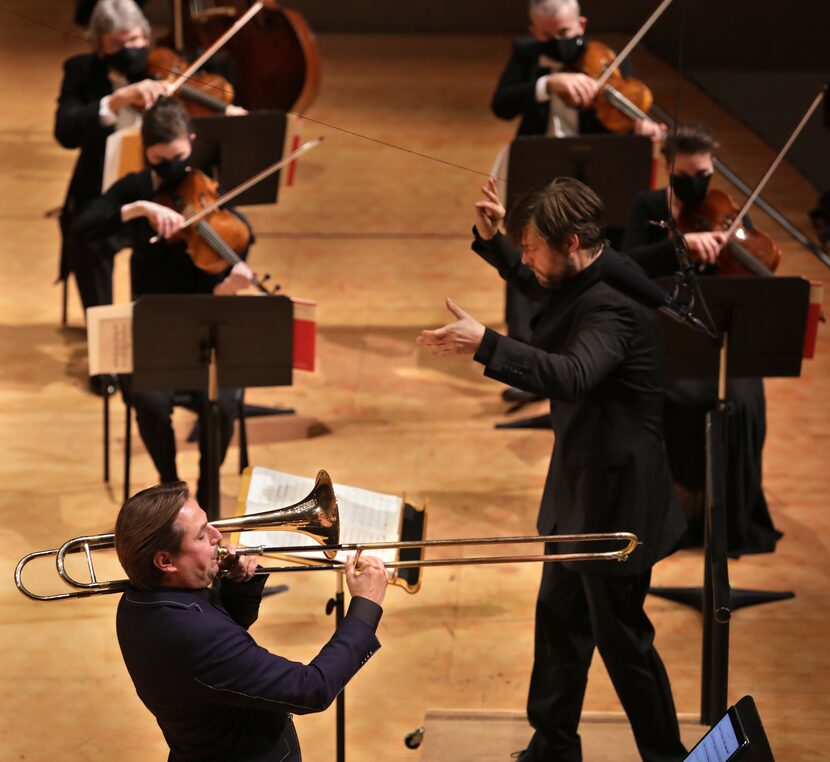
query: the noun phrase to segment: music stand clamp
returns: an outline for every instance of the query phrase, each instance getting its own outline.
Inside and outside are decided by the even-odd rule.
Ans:
[[[253,297],[244,296],[182,295],[146,295],[136,301],[133,313],[133,370],[131,385],[132,391],[148,391],[164,389],[207,390],[210,398],[207,418],[209,447],[207,473],[202,475],[208,482],[208,505],[204,507],[210,521],[220,517],[220,485],[219,466],[221,461],[218,398],[218,389],[227,388],[291,385],[293,369],[293,302],[286,296]]]
[[[809,280],[791,277],[703,277],[698,280],[703,299],[708,306],[721,340],[714,341],[668,319],[663,320],[666,375],[677,378],[708,378],[718,380],[718,399],[707,417],[706,458],[707,464],[706,509],[704,529],[704,588],[651,588],[649,593],[699,609],[704,614],[701,721],[709,723],[725,711],[728,676],[728,630],[731,611],[741,607],[795,597],[793,593],[733,589],[729,588],[725,530],[727,510],[724,487],[728,479],[724,449],[727,380],[731,377],[795,377],[800,376],[810,288]],[[669,278],[657,282],[664,288],[672,286]]]

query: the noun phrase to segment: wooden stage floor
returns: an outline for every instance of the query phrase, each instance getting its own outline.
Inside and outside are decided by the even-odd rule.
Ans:
[[[489,96],[509,48],[508,37],[322,36],[323,84],[305,135],[324,134],[326,144],[301,161],[296,184],[275,207],[249,210],[259,238],[250,260],[292,294],[319,301],[319,371],[298,375],[292,389],[251,390],[250,402],[291,405],[325,432],[309,439],[284,422],[262,419],[251,423],[252,463],[308,476],[324,466],[340,482],[430,501],[430,534],[434,537],[531,534],[552,442],[549,431],[494,431],[493,424],[506,417],[498,385],[485,379],[471,360],[431,361],[413,342],[420,328],[444,323],[446,295],[492,326],[500,326],[503,290],[495,274],[468,249],[473,208],[483,176],[441,161],[485,172],[515,128],[489,115]],[[111,529],[120,501],[120,466],[109,488],[101,482],[101,406],[85,389],[85,347],[79,303],[72,289],[69,328],[59,326],[58,229],[43,213],[60,205],[75,156],[52,140],[53,111],[64,58],[85,50],[84,41],[60,32],[70,30],[68,5],[45,0],[7,0],[0,12],[0,70],[7,85],[0,122],[0,232],[3,281],[0,287],[0,581],[3,712],[0,716],[0,759],[131,760],[163,759],[167,751],[157,726],[136,697],[119,655],[113,625],[116,596],[46,605],[24,600],[11,583],[15,561],[28,551],[53,547],[72,536]],[[730,563],[733,585],[796,591],[792,601],[740,611],[733,617],[730,700],[754,694],[779,760],[826,760],[830,736],[828,720],[828,479],[830,337],[822,326],[818,358],[805,364],[802,378],[768,382],[769,434],[765,457],[765,484],[775,523],[785,534],[777,552]],[[350,760],[415,760],[402,741],[430,709],[522,710],[531,663],[533,609],[539,569],[529,566],[430,570],[416,597],[391,589],[379,635],[384,647],[348,688],[348,750]],[[334,585],[325,575],[292,576],[290,593],[267,600],[252,634],[266,647],[308,662],[333,628],[323,609]],[[699,708],[700,617],[677,604],[648,600],[680,713],[695,713]],[[682,117],[709,123],[722,142],[721,156],[751,184],[762,175],[774,152],[694,87],[684,84]],[[764,195],[804,229],[817,191],[785,163]],[[783,273],[826,279],[829,271],[759,211],[754,218],[784,249]],[[296,720],[307,760],[333,759],[334,716],[332,712]],[[659,585],[696,584],[701,578],[701,553],[687,550],[658,565],[653,576]],[[664,108],[673,104],[674,72],[640,49],[634,62]],[[594,661],[585,708],[597,712],[620,711],[600,658]],[[234,444],[223,472],[222,489],[229,511],[239,485]],[[135,445],[133,485],[146,487],[157,478],[145,452]],[[117,256],[117,301],[128,299],[127,253]],[[191,481],[196,475],[196,452],[187,446],[180,454],[180,472]],[[122,410],[114,405],[114,456],[121,454]],[[46,570],[34,571],[31,580],[49,584]],[[190,423],[184,412],[177,421],[184,434]]]

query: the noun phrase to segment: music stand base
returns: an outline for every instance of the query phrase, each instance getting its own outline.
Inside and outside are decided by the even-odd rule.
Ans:
[[[290,586],[282,584],[280,585],[265,587],[262,592],[262,598],[275,595],[287,592]]]
[[[550,413],[545,413],[547,414],[520,419],[513,421],[508,421],[495,424],[494,428],[499,429],[551,429]]]
[[[794,598],[795,594],[791,591],[771,591],[730,588],[730,609],[734,611],[740,608]],[[650,587],[649,594],[688,606],[702,612],[703,606],[703,588],[685,587]]]

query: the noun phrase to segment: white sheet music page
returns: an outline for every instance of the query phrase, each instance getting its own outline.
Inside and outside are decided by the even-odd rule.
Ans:
[[[128,374],[133,372],[133,346],[132,325],[133,303],[125,303],[92,307],[87,310],[87,325],[89,369],[89,375],[110,374]]]
[[[402,501],[402,497],[334,483],[334,492],[338,503],[340,522],[340,543],[398,541]],[[246,515],[292,505],[306,498],[313,489],[315,479],[288,474],[256,466],[252,472],[246,502]],[[240,541],[242,545],[290,546],[295,547],[314,544],[314,540],[299,532],[277,531],[246,531],[241,534]],[[396,549],[384,549],[369,552],[387,562],[393,562],[396,557]],[[307,558],[326,559],[322,551],[301,554]],[[350,554],[342,551],[337,553],[337,560],[344,562]]]

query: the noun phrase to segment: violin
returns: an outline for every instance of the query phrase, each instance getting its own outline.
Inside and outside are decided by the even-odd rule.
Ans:
[[[759,230],[747,227],[742,222],[735,230],[718,258],[718,271],[720,275],[731,276],[742,276],[751,275],[763,277],[772,277],[781,260],[781,250],[773,240]],[[678,227],[682,233],[727,231],[731,228],[741,212],[740,208],[728,194],[716,189],[710,189],[701,203],[690,207],[684,206],[679,216]]]
[[[224,112],[234,99],[234,90],[231,84],[221,75],[204,72],[200,72],[189,77],[187,82],[179,87],[175,96],[181,99],[185,108],[191,116],[213,115]],[[188,61],[170,48],[156,47],[150,51],[147,64],[149,77],[160,80],[174,81],[191,66]]]
[[[238,68],[238,103],[247,109],[275,109],[300,112],[305,111],[315,99],[320,83],[320,55],[315,36],[302,15],[296,10],[281,7],[275,0],[267,0],[264,8],[225,45],[226,50]],[[250,0],[201,0],[196,9],[183,6],[182,11],[188,15],[182,19],[187,31],[197,39],[202,47],[207,48],[229,28],[251,5]]]
[[[170,240],[183,240],[187,245],[188,254],[198,268],[212,274],[218,274],[242,261],[241,255],[248,247],[251,235],[248,227],[238,216],[225,209],[217,208],[194,224],[182,229]],[[164,191],[156,195],[154,201],[177,211],[185,217],[190,217],[216,202],[219,197],[218,183],[199,170],[192,169],[173,192]],[[251,283],[264,293],[272,293],[254,276]]]
[[[653,95],[649,88],[641,81],[633,77],[623,77],[615,63],[618,57],[614,51],[602,43],[589,40],[577,63],[577,70],[596,80],[604,79],[604,83],[599,89],[597,96],[586,108],[593,108],[600,123],[611,132],[623,133],[632,132],[634,128],[634,121],[640,119],[652,121],[647,113],[653,104]],[[564,101],[573,107],[580,105],[565,96]]]

